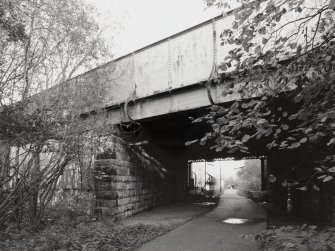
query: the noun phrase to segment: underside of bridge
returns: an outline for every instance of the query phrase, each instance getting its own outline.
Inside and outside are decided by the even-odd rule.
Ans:
[[[138,121],[138,124],[126,125],[120,125],[121,131],[121,135],[126,137],[132,134],[131,140],[140,144],[151,154],[160,161],[165,162],[164,157],[168,152],[178,157],[178,161],[193,159],[209,159],[227,157],[233,157],[237,158],[246,157],[247,155],[232,154],[217,152],[211,148],[214,142],[208,142],[208,144],[202,145],[195,143],[188,146],[185,145],[186,142],[195,140],[204,137],[206,133],[211,131],[211,127],[209,124],[201,123],[192,123],[192,118],[197,118],[209,112],[206,107],[192,110],[173,113]]]
[[[288,189],[279,182],[272,183],[266,178],[270,173],[279,178],[294,168],[295,172],[291,174],[296,178],[306,175],[307,165],[313,165],[306,162],[301,166],[301,159],[304,159],[304,152],[290,151],[275,152],[267,156],[260,150],[265,148],[258,145],[251,146],[253,151],[253,156],[245,154],[230,154],[226,152],[217,152],[211,148],[215,142],[209,142],[203,146],[197,142],[187,147],[184,142],[202,138],[207,132],[211,131],[211,125],[203,123],[192,123],[190,117],[197,118],[209,112],[206,107],[196,109],[171,113],[125,123],[118,124],[118,140],[114,140],[114,146],[110,149],[110,153],[96,160],[95,169],[103,174],[101,179],[95,180],[96,200],[95,209],[103,215],[115,217],[117,219],[130,216],[142,211],[170,201],[184,199],[191,184],[189,161],[194,160],[203,160],[212,161],[216,159],[231,158],[237,160],[254,157],[262,160],[262,178],[262,189],[266,188],[269,195],[269,200],[279,205],[285,211],[287,207]],[[320,197],[320,193],[316,191],[308,192],[295,189],[290,191],[293,203],[293,209],[299,211],[303,210],[313,218],[333,219],[332,212],[332,200]],[[331,189],[326,187],[320,189]]]
[[[159,161],[167,170],[170,175],[176,180],[179,188],[175,197],[182,198],[187,192],[185,188],[189,186],[190,172],[188,168],[190,160],[197,160],[201,159],[209,161],[216,159],[232,158],[237,160],[251,157],[258,158],[262,158],[262,174],[263,190],[266,186],[264,156],[260,153],[256,156],[238,153],[232,154],[225,152],[218,152],[211,148],[215,142],[209,142],[203,146],[197,142],[187,146],[184,143],[202,138],[207,133],[211,131],[211,125],[204,123],[192,123],[192,118],[197,118],[208,113],[207,107],[192,110],[173,113],[142,120],[137,123],[133,124],[120,125],[121,137],[127,137],[135,143],[141,145],[144,150],[150,155]]]
[[[209,161],[216,159],[232,158],[239,159],[251,156],[243,155],[234,155],[210,149],[211,141],[204,145],[196,143],[186,147],[185,142],[201,138],[212,129],[209,124],[201,123],[192,123],[190,117],[197,118],[208,112],[206,107],[186,111],[176,112],[118,125],[118,137],[112,141],[112,146],[105,153],[95,159],[95,170],[99,177],[95,179],[96,202],[95,211],[99,214],[117,219],[129,216],[152,207],[174,200],[184,199],[188,194],[191,180],[190,169],[190,161],[202,159]],[[264,165],[262,165],[263,183],[265,183],[264,177],[265,171]]]
[[[207,132],[211,131],[211,125],[203,123],[192,123],[191,117],[196,118],[208,113],[207,107],[190,110],[171,113],[146,119],[138,120],[134,123],[127,123],[119,125],[120,136],[132,145],[139,145],[146,153],[160,162],[166,171],[168,179],[159,183],[167,185],[162,190],[172,192],[170,199],[173,200],[183,199],[187,195],[190,184],[190,176],[189,161],[200,159],[210,161],[217,159],[231,158],[237,160],[254,157],[262,160],[261,171],[262,190],[267,189],[271,201],[276,203],[284,210],[286,210],[287,204],[287,189],[280,184],[268,182],[267,175],[272,174],[279,176],[286,172],[299,163],[295,163],[302,157],[303,153],[295,153],[287,154],[286,152],[276,153],[270,156],[265,156],[261,151],[257,152],[258,146],[253,146],[253,156],[239,153],[231,154],[227,152],[217,152],[211,148],[215,142],[209,142],[205,145],[201,145],[197,142],[186,147],[185,142],[202,138]],[[312,217],[320,214],[325,205],[320,208],[320,199],[318,194],[314,193],[307,196],[301,196],[298,190],[291,193],[296,210],[303,210]],[[297,177],[301,176],[300,170],[296,172]],[[259,149],[265,149],[260,146]],[[303,168],[301,172],[305,172]]]

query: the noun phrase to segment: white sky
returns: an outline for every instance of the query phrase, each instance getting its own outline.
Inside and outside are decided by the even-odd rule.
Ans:
[[[207,8],[203,0],[85,0],[97,7],[101,14],[100,22],[105,28],[108,38],[112,36],[114,37],[115,56],[118,57],[131,52],[169,36],[205,21],[222,14],[222,9],[212,8]],[[106,31],[113,25],[109,25],[117,18],[119,24],[115,26],[122,28]]]
[[[243,160],[222,160],[224,161],[220,161],[208,162],[206,164],[206,173],[207,173],[213,176],[219,181],[220,177],[220,165],[221,167],[221,176],[222,180],[231,177],[235,179],[237,173],[240,169],[240,167],[244,166],[245,161]],[[204,171],[205,166],[205,162],[193,162],[192,165],[193,172],[195,172],[197,176],[197,182],[201,182],[204,183],[205,172]]]
[[[225,161],[220,161],[208,162],[207,165],[208,173],[216,177],[219,177],[220,169],[220,164],[221,166],[221,171],[222,179],[231,177],[236,178],[236,174],[241,166],[244,166],[244,160],[237,160],[239,161],[231,160],[223,160]]]

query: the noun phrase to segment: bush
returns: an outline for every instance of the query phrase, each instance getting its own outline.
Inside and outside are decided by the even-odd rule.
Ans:
[[[256,240],[260,242],[262,247],[261,250],[266,251],[284,250],[297,251],[311,250],[316,251],[335,251],[335,227],[328,227],[322,230],[318,230],[316,226],[310,226],[306,224],[302,226],[283,226],[279,228],[275,228],[263,231],[261,235],[256,236]]]
[[[129,226],[125,226],[120,223],[111,223],[107,221],[102,222],[96,221],[98,222],[85,222],[79,223],[76,228],[71,225],[59,225],[47,226],[43,229],[37,232],[24,230],[7,231],[6,235],[0,232],[0,247],[7,251],[28,250],[48,251],[59,250],[84,250],[89,251],[132,250],[144,243],[167,232],[171,228],[164,226],[141,225]]]

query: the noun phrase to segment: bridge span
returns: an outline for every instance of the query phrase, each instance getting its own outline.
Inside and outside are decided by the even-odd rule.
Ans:
[[[216,103],[231,101],[238,97],[236,93],[224,97],[220,95],[223,87],[219,85],[206,86],[207,81],[214,78],[218,73],[218,66],[229,53],[230,45],[221,46],[220,33],[231,26],[235,16],[231,14],[219,16],[131,53],[81,75],[71,81],[81,80],[90,81],[98,73],[100,84],[104,84],[106,105],[109,109],[109,122],[115,124],[132,120],[138,120],[175,112],[184,111],[207,106],[211,104],[211,100]]]
[[[131,53],[83,74],[68,81],[74,88],[78,82],[89,82],[103,87],[105,104],[103,108],[107,110],[107,123],[117,125],[121,132],[116,132],[119,137],[114,139],[108,153],[97,157],[94,162],[94,169],[102,176],[95,179],[95,202],[94,210],[101,215],[114,217],[118,219],[129,216],[168,201],[182,198],[187,195],[187,188],[191,188],[192,174],[189,164],[191,160],[201,159],[212,160],[216,158],[246,158],[251,156],[231,154],[226,152],[213,152],[208,145],[195,144],[185,148],[185,142],[203,137],[210,129],[209,125],[203,124],[192,124],[189,117],[199,117],[206,112],[205,108],[214,103],[221,104],[242,98],[238,91],[239,85],[234,85],[234,91],[227,95],[221,95],[225,88],[225,84],[215,84],[210,81],[220,74],[218,66],[228,55],[233,46],[226,44],[222,47],[220,36],[221,32],[232,27],[235,18],[232,13],[219,16],[174,35]],[[266,184],[265,175],[292,165],[288,160],[280,155],[265,159],[261,151],[256,158],[262,158],[262,182]],[[268,190],[285,203],[285,192],[281,187],[276,190],[269,186]],[[158,161],[160,170],[165,170],[165,177],[159,177],[151,170],[156,169]],[[133,149],[140,142],[148,142],[140,147],[144,152]],[[103,121],[106,121],[106,114],[102,113]],[[101,117],[92,117],[97,120]],[[136,121],[140,123],[127,123]],[[316,206],[310,210],[316,210]]]

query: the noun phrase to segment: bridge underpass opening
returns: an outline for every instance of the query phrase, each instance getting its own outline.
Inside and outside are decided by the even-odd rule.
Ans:
[[[169,176],[169,182],[173,182],[176,192],[176,200],[183,199],[189,195],[190,182],[191,174],[189,169],[190,163],[196,163],[195,160],[207,160],[209,166],[213,164],[218,166],[220,162],[222,166],[222,171],[224,171],[224,167],[229,161],[233,163],[240,163],[239,167],[244,166],[244,162],[249,158],[258,159],[257,167],[259,171],[258,179],[262,180],[260,190],[266,190],[266,182],[265,177],[266,161],[264,157],[254,157],[246,155],[232,154],[225,152],[217,152],[210,149],[211,145],[210,143],[203,145],[196,143],[189,146],[185,146],[185,142],[201,138],[211,130],[211,125],[204,123],[192,123],[190,117],[197,118],[208,112],[205,108],[192,110],[172,113],[140,121],[136,124],[122,125],[121,130],[128,142],[132,140],[132,144],[138,144],[145,150],[147,154],[154,158],[164,166]],[[221,190],[225,187],[222,185]],[[203,182],[202,186],[206,185]]]
[[[240,195],[250,196],[251,194],[255,195],[262,191],[266,191],[265,166],[265,157],[256,157],[254,158],[244,158],[240,159],[228,158],[223,159],[219,158],[207,160],[202,159],[198,160],[188,160],[188,190],[190,195],[196,197],[215,197],[220,195],[227,189],[236,189]]]

